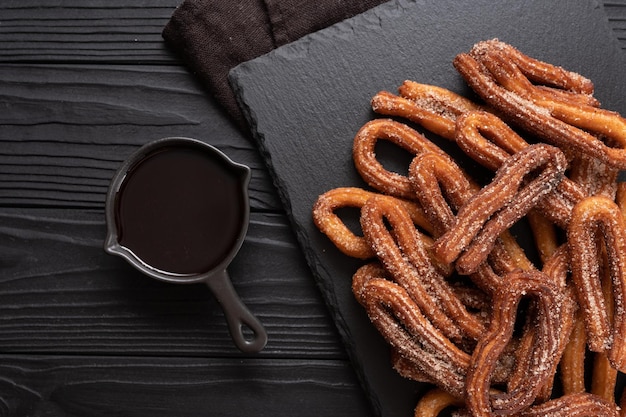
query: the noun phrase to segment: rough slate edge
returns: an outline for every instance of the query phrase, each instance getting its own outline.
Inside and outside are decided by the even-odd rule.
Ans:
[[[310,208],[317,195],[333,187],[362,184],[352,168],[350,154],[352,137],[361,125],[374,116],[369,109],[369,98],[381,89],[393,90],[406,78],[443,86],[462,93],[468,92],[450,64],[454,54],[467,50],[475,41],[496,37],[512,43],[531,55],[582,73],[597,82],[597,95],[606,107],[625,113],[625,103],[619,97],[624,95],[623,71],[625,67],[622,53],[608,26],[605,14],[597,3],[563,1],[546,5],[541,2],[510,2],[508,6],[488,1],[474,2],[470,11],[452,1],[440,1],[434,4],[399,1],[386,4],[281,48],[265,56],[239,66],[231,72],[231,80],[296,230],[300,242],[376,411],[380,415],[411,415],[416,386],[397,377],[386,361],[386,348],[372,329],[362,311],[349,295],[349,277],[358,264],[341,256],[323,236],[316,231],[310,219]],[[378,355],[381,359],[376,363],[367,360]],[[548,45],[572,45],[561,48]],[[384,64],[387,58],[393,65]]]

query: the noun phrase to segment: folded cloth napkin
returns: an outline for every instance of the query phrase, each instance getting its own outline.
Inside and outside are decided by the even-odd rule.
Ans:
[[[175,11],[161,34],[168,46],[179,55],[185,64],[241,127],[247,130],[245,119],[237,104],[235,96],[228,82],[228,71],[240,63],[257,57],[294,40],[369,9],[388,0],[185,0]]]

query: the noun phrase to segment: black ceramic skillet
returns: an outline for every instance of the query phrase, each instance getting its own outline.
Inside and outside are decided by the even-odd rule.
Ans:
[[[107,235],[104,248],[108,253],[120,256],[140,271],[153,278],[172,283],[206,283],[222,307],[235,345],[243,352],[258,352],[266,345],[267,335],[263,326],[241,301],[231,283],[227,268],[241,247],[247,231],[249,216],[248,186],[251,174],[249,167],[234,162],[216,148],[203,142],[189,138],[174,137],[156,140],[143,146],[127,159],[118,170],[109,187],[106,202]]]

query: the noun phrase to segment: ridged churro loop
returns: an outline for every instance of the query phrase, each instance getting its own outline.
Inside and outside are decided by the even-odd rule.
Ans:
[[[458,210],[467,203],[479,192],[480,188],[468,178],[458,165],[448,158],[443,158],[433,153],[426,153],[416,156],[409,167],[409,178],[414,188],[417,199],[423,207],[425,215],[433,226],[435,237],[439,237],[453,227]],[[517,268],[528,269],[532,268],[532,264],[525,255],[524,251],[510,235],[507,230],[499,235],[499,241],[494,244],[495,266],[498,270],[508,272]],[[482,268],[474,277],[474,281],[484,289],[492,290],[499,281],[499,277]]]
[[[399,96],[385,91],[382,91],[375,95],[371,101],[372,109],[376,112],[383,115],[401,117],[419,125],[429,131],[449,140],[454,140],[455,124],[456,117],[468,111],[477,110],[483,108],[470,100],[451,91],[437,86],[422,84],[407,80],[398,88]]]
[[[567,234],[571,260],[572,278],[578,293],[578,301],[582,309],[586,326],[589,349],[596,352],[607,352],[609,360],[617,370],[626,370],[626,318],[624,308],[626,289],[626,231],[623,217],[619,208],[613,201],[605,197],[596,196],[587,198],[575,206]],[[606,300],[603,295],[601,284],[602,279],[601,262],[603,255],[603,246],[606,253],[606,263],[613,287],[612,294],[614,305],[614,317],[611,324]]]
[[[564,155],[556,148],[546,145],[539,144],[530,146],[510,157],[497,172],[492,182],[486,186],[459,210],[453,227],[436,240],[433,249],[434,255],[444,263],[450,263],[456,260],[456,269],[462,274],[469,274],[475,271],[486,258],[499,234],[510,227],[536,205],[541,199],[554,190],[563,177],[567,164]]]
[[[626,120],[617,113],[598,108],[590,104],[581,104],[574,99],[561,97],[552,99],[538,98],[530,93],[521,95],[517,88],[513,88],[511,79],[515,71],[515,63],[506,59],[506,52],[495,42],[481,42],[475,46],[469,54],[458,54],[454,60],[454,66],[474,91],[494,109],[528,132],[549,143],[594,157],[613,167],[621,169],[626,169]],[[554,80],[565,79],[564,85],[581,79],[580,75],[560,69],[547,79]],[[611,147],[593,134],[612,140]]]
[[[352,278],[352,292],[358,302],[363,305],[366,301],[365,300],[363,291],[365,288],[366,283],[375,278],[378,279],[383,279],[390,280],[390,278],[384,267],[378,261],[373,261],[363,265],[357,269]]]
[[[474,49],[479,49],[488,47],[506,52],[506,55],[520,70],[529,80],[539,85],[547,85],[574,93],[588,96],[592,96],[594,89],[593,82],[579,74],[529,56],[510,45],[497,39],[492,39],[477,43]]]
[[[364,307],[371,321],[388,343],[402,356],[418,367],[419,371],[425,375],[442,389],[458,398],[463,398],[465,374],[469,363],[470,356],[461,350],[427,319],[413,299],[403,287],[386,279],[380,278],[360,270],[355,276],[352,287],[357,299]]]
[[[564,69],[529,57],[510,45],[496,40],[491,40],[478,43],[469,54],[479,57],[485,55],[484,64],[492,73],[497,81],[506,89],[535,102],[556,101],[580,105],[599,106],[599,101],[593,97],[593,83],[588,79],[578,74]]]
[[[451,120],[466,112],[471,111],[480,110],[484,107],[477,104],[467,98],[447,89],[438,86],[420,83],[406,79],[398,89],[399,94],[403,97],[411,100],[425,108],[430,109],[435,113],[448,115]]]
[[[510,59],[509,51],[514,50],[512,46],[508,45],[504,48],[499,47],[504,43],[491,43],[487,46],[479,45],[471,52],[482,61],[481,62],[499,84],[509,91],[549,111],[551,116],[568,124],[593,133],[600,134],[612,139],[622,145],[626,145],[626,121],[615,112],[596,107],[600,104],[592,96],[585,94],[579,94],[566,90],[554,90],[535,86],[523,75],[515,61]]]
[[[326,235],[342,253],[348,256],[360,259],[372,259],[375,255],[371,247],[366,241],[364,237],[356,235],[342,220],[336,213],[338,209],[350,207],[360,210],[367,200],[376,195],[376,193],[355,187],[340,187],[326,192],[318,197],[314,205],[312,213],[314,222],[318,229]],[[432,231],[431,225],[418,204],[408,201],[399,200],[398,204],[402,205],[416,225],[428,232]]]
[[[410,218],[401,205],[395,199],[379,195],[368,200],[362,208],[361,223],[364,235],[388,273],[396,283],[404,287],[430,321],[450,338],[459,341],[459,337],[475,341],[485,330],[483,323],[470,313],[459,299],[443,275],[439,273],[430,260],[424,244],[419,238]]]
[[[488,417],[494,415],[517,413],[530,406],[546,383],[550,379],[558,357],[561,338],[564,295],[557,285],[539,271],[515,271],[505,277],[499,291],[494,294],[494,304],[492,320],[488,332],[478,343],[473,353],[466,381],[466,399],[468,407],[474,417]],[[494,392],[490,389],[491,383],[491,376],[498,358],[513,336],[519,303],[523,297],[531,297],[534,301],[532,324],[526,327],[536,332],[532,337],[532,347],[524,350],[530,356],[517,361],[525,369],[517,374],[524,376],[505,392]]]
[[[372,108],[376,113],[387,116],[402,117],[421,126],[429,131],[449,140],[453,140],[455,127],[453,114],[439,113],[430,108],[426,108],[413,101],[386,91],[381,91],[375,95],[371,101]]]
[[[441,149],[415,130],[401,123],[388,119],[376,119],[365,124],[356,135],[353,142],[353,158],[356,169],[364,180],[372,187],[385,194],[406,199],[412,199],[414,195],[409,179],[404,175],[385,169],[381,163],[377,160],[375,148],[378,140],[386,140],[398,146],[413,155],[417,155],[423,152],[431,152],[438,153],[445,157],[449,157]]]
[[[485,111],[471,111],[459,116],[456,120],[455,141],[460,148],[471,158],[492,171],[497,171],[508,157],[526,148],[529,144],[496,115]]]
[[[526,148],[530,145],[502,120],[494,114],[482,111],[475,111],[466,113],[458,117],[456,124],[455,141],[468,156],[482,165],[494,171],[500,168],[510,156]],[[566,227],[574,205],[588,195],[583,187],[566,177],[560,182],[555,191],[551,193],[539,203],[541,210],[550,221],[562,227]]]
[[[425,215],[433,226],[434,236],[440,236],[450,229],[454,225],[456,212],[481,190],[477,184],[470,181],[468,177],[456,163],[438,154],[432,153],[424,153],[414,158],[409,168],[409,177],[417,199],[424,209]]]
[[[552,369],[546,373],[550,376],[536,393],[535,403],[540,403],[549,400],[553,393],[556,372],[560,362],[558,358],[561,358],[567,346],[572,329],[574,325],[574,318],[577,307],[573,291],[569,288],[562,292],[558,282],[552,281],[561,294],[563,300],[560,311],[561,315],[560,319],[561,327],[559,334],[558,347],[555,354],[556,360],[552,361]],[[515,348],[515,369],[509,376],[506,382],[508,391],[510,392],[515,390],[527,383],[528,371],[532,366],[533,355],[532,351],[537,349],[537,338],[538,334],[534,327],[538,324],[532,320],[527,320],[524,324],[521,337]],[[537,311],[537,305],[531,304],[529,308],[528,317],[536,317]],[[504,279],[502,285],[507,285]]]

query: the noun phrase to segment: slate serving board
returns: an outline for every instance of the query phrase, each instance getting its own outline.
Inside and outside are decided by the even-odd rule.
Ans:
[[[425,387],[402,379],[390,368],[387,348],[350,292],[351,276],[360,263],[341,255],[314,226],[311,219],[311,207],[319,194],[338,186],[365,186],[352,166],[351,148],[354,135],[363,124],[376,116],[369,107],[370,98],[380,90],[394,91],[406,79],[442,86],[462,94],[470,93],[450,63],[457,53],[468,51],[478,40],[498,38],[515,46],[530,55],[581,73],[596,82],[596,95],[606,107],[626,114],[625,59],[608,26],[605,14],[597,2],[564,0],[547,2],[543,0],[471,1],[438,0],[434,1],[394,1],[316,33],[233,69],[230,78],[292,221],[305,255],[323,293],[376,413],[382,416],[411,416],[418,397]],[[446,147],[445,141],[431,138]]]

